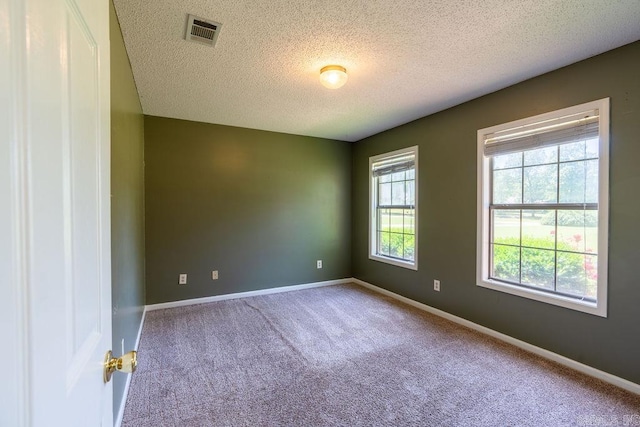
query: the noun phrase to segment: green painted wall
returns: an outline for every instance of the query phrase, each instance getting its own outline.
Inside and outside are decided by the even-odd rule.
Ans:
[[[355,277],[618,376],[640,384],[640,286],[637,269],[640,258],[640,103],[640,41],[620,48],[362,140],[353,146],[352,266]],[[611,97],[610,229],[608,318],[601,318],[475,286],[476,256],[476,133],[478,129],[605,97]],[[419,271],[415,272],[369,260],[367,253],[368,229],[368,156],[419,144]],[[436,278],[442,281],[442,292],[434,292],[432,282]]]
[[[121,340],[125,339],[125,351],[133,349],[142,317],[144,302],[144,128],[144,120],[128,57],[113,4],[110,1],[111,75],[111,166],[112,280],[112,333],[114,354],[121,355]],[[114,397],[113,401],[114,419],[116,419],[121,402],[126,381],[126,375],[113,375]]]
[[[156,117],[145,116],[146,278],[146,300],[149,304],[351,277],[351,238],[351,145],[344,142]],[[188,273],[188,285],[178,285],[179,273]],[[219,270],[219,280],[211,280],[211,270]],[[325,263],[322,269],[315,268],[319,258]]]

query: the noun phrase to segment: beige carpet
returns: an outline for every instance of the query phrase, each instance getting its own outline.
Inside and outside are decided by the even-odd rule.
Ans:
[[[148,312],[139,348],[139,369],[133,376],[124,414],[123,426],[534,426],[640,426],[640,397],[537,357],[511,346],[354,285],[342,285]]]

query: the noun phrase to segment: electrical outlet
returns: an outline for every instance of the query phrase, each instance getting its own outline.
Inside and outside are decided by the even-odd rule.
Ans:
[[[440,281],[438,280],[434,280],[433,285],[434,283],[434,290],[439,292],[440,290]]]
[[[124,349],[125,347],[125,341],[124,337],[121,341],[121,355],[124,355],[125,353]]]
[[[187,283],[187,274],[180,274],[179,277],[179,284],[182,285],[186,285]]]
[[[217,280],[218,278],[218,272],[219,271],[215,270],[213,271],[212,272],[212,280]]]
[[[323,263],[322,260],[317,260],[317,269],[322,269],[322,267]]]

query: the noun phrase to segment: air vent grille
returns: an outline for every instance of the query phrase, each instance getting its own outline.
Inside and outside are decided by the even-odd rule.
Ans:
[[[221,24],[214,21],[208,20],[191,15],[188,15],[187,26],[185,36],[185,40],[196,42],[210,46],[214,46],[217,40],[221,28]]]

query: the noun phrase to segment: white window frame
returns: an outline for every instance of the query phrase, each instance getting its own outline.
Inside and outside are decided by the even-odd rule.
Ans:
[[[413,270],[418,270],[418,193],[419,195],[418,186],[418,146],[413,146],[391,152],[369,157],[369,259]],[[377,235],[376,231],[377,219],[376,203],[377,197],[377,190],[376,179],[373,175],[373,164],[384,159],[404,155],[413,154],[415,159],[414,210],[414,260],[412,261],[399,259],[377,254]]]
[[[478,130],[477,151],[477,221],[477,273],[476,282],[478,286],[538,301],[607,318],[608,246],[609,176],[609,130],[610,126],[609,105],[609,97],[579,105],[515,121]],[[597,299],[595,303],[537,290],[490,279],[489,275],[490,239],[490,216],[489,212],[490,194],[490,157],[484,155],[484,136],[490,134],[574,114],[595,109],[599,109],[599,153],[598,236],[598,260]]]

